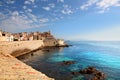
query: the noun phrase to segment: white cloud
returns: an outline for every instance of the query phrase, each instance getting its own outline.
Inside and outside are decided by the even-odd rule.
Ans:
[[[6,16],[2,13],[0,11],[0,20],[2,20],[6,18]]]
[[[31,4],[35,3],[35,0],[27,0],[23,3],[26,4]]]
[[[42,0],[40,1],[45,1],[45,2],[49,0]]]
[[[25,1],[24,4],[31,4],[31,2],[29,1]]]
[[[71,8],[71,6],[70,6],[66,4],[67,5],[63,5],[64,8]]]
[[[118,0],[103,0],[97,3],[96,4],[98,8],[102,9],[103,12],[107,10],[109,10],[110,7],[115,6],[120,6],[120,1]]]
[[[56,6],[55,5],[54,3],[49,3],[51,4],[47,4],[49,5],[45,7],[42,7],[44,10],[49,11]]]
[[[60,19],[57,17],[53,18],[52,17],[51,21],[56,21]]]
[[[14,11],[13,13],[12,11],[12,16],[18,16],[19,14],[19,12],[18,11]]]
[[[26,11],[31,12],[32,12],[32,9],[29,9]]]
[[[27,9],[27,6],[23,6],[23,9]]]
[[[64,14],[72,14],[74,12],[72,10],[68,9],[60,11]]]
[[[36,1],[34,0],[29,0],[33,3]]]
[[[38,21],[36,16],[34,14],[30,13],[27,14],[30,19],[34,22],[37,22]]]
[[[47,5],[50,6],[48,7],[54,8],[55,6],[56,5],[52,3]]]
[[[59,2],[64,3],[64,0],[56,0]]]
[[[86,10],[91,6],[96,6],[97,9],[99,9],[101,10],[97,12],[102,13],[106,12],[105,11],[110,9],[110,7],[115,7],[120,6],[120,0],[88,0],[86,4],[84,4],[79,8],[82,10]]]
[[[14,4],[15,2],[15,0],[7,0],[6,3],[9,4]]]
[[[8,18],[4,20],[3,19],[0,25],[0,27],[6,31],[14,32],[15,31],[19,31],[19,30],[33,28],[46,26],[48,24],[44,24],[42,23],[38,25],[34,24],[33,23],[32,25],[33,21],[27,19],[27,20],[23,18],[25,17],[17,16],[15,17],[13,16]]]
[[[0,26],[5,27],[3,28],[7,31],[14,31],[18,29],[18,30],[21,29],[31,28],[32,27],[28,24],[30,24],[29,20],[25,20],[23,17],[19,16],[12,16],[4,20],[2,20],[2,21],[0,25]]]
[[[91,6],[97,2],[99,0],[88,0],[88,2],[80,7],[80,9],[84,10],[88,9],[89,6]]]
[[[13,11],[15,12],[12,12],[9,14],[10,16],[5,15],[1,13],[0,12],[0,16],[2,20],[0,22],[0,28],[6,31],[15,32],[13,31],[18,31],[24,29],[32,28],[41,27],[48,25],[47,23],[44,23],[48,21],[48,19],[45,19],[41,20],[42,22],[39,21],[36,16],[31,13],[27,13],[27,15],[25,14],[19,14],[19,12],[17,11]],[[35,24],[36,23],[38,24]]]
[[[28,6],[23,6],[23,9],[27,12],[32,12],[32,9],[28,8],[26,7]]]
[[[50,9],[50,7],[42,7],[44,10],[49,11]]]
[[[35,8],[37,8],[37,5],[32,6]]]
[[[39,21],[42,23],[48,22],[50,20],[47,18],[41,18]]]
[[[71,6],[67,5],[63,5],[63,7],[64,9],[60,11],[64,14],[72,14],[73,13],[73,9],[72,11]]]

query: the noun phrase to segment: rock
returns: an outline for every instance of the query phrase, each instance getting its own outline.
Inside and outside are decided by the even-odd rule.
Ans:
[[[31,53],[31,56],[34,56],[34,53]]]
[[[81,73],[74,71],[70,73],[73,75],[79,75]]]
[[[66,45],[56,45],[56,47],[69,47],[73,45],[64,44]]]
[[[93,67],[89,67],[87,68],[86,68],[82,70],[81,70],[78,72],[72,72],[73,75],[78,75],[78,73],[81,74],[86,75],[84,74],[90,75],[93,77],[88,80],[104,80],[106,76],[105,75],[104,73],[100,71]]]
[[[50,50],[45,50],[48,52],[50,52]]]
[[[82,74],[92,74],[97,72],[97,70],[93,67],[89,67],[87,68],[86,68],[82,70],[78,71]]]
[[[99,80],[101,79],[97,79],[99,78],[95,76],[90,80]]]
[[[51,52],[50,51],[49,49],[43,49],[43,51],[47,52]]]
[[[63,61],[62,64],[65,65],[70,65],[75,63],[75,61]]]
[[[96,76],[99,80],[103,80],[105,78],[105,74],[103,72],[97,71],[99,72],[95,73],[95,78]]]

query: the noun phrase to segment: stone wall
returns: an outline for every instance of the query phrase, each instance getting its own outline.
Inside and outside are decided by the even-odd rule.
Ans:
[[[4,41],[6,42],[2,41],[4,42],[0,42],[0,53],[9,54],[14,55],[12,56],[19,55],[17,56],[24,54],[28,52],[39,48],[43,46],[44,46],[44,44],[42,40],[35,40],[33,41],[18,41],[10,42]]]
[[[56,46],[58,43],[56,39],[46,39],[42,42],[44,42],[44,46],[47,47]]]
[[[9,37],[1,36],[0,39],[0,41],[7,41],[8,39],[7,38]]]
[[[15,58],[16,57],[18,56],[24,54],[25,54],[31,51],[42,47],[43,45],[44,47],[44,44],[42,40],[35,40],[33,41],[16,41],[12,42],[4,41],[0,41],[0,66],[1,64],[0,68],[1,67],[0,71],[1,75],[0,76],[0,80],[24,80],[22,79],[27,80],[55,80],[52,78],[50,78],[46,76],[46,75],[42,73],[37,71],[31,67],[23,63],[17,59]],[[12,56],[10,55],[14,55]],[[14,57],[12,57],[14,56],[16,56]]]

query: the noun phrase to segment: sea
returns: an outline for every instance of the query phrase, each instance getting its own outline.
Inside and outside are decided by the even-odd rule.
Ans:
[[[73,46],[68,47],[52,48],[49,49],[48,47],[46,50],[39,50],[35,52],[23,55],[18,57],[18,59],[19,59],[25,63],[29,65],[35,69],[45,74],[49,77],[51,77],[55,79],[56,80],[87,80],[84,75],[72,75],[71,72],[76,71],[78,71],[86,68],[90,66],[94,66],[97,70],[99,70],[104,73],[106,74],[106,76],[105,80],[120,80],[120,41],[65,41],[69,44]],[[64,61],[75,61],[75,63],[70,65],[64,65],[60,64]]]

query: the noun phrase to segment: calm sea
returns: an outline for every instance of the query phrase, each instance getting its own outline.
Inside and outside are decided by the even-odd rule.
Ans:
[[[105,41],[99,42],[101,41],[69,41],[66,43],[68,43],[74,46],[72,46],[67,48],[58,48],[50,49],[50,51],[42,51],[40,50],[36,52],[21,56],[18,58],[27,64],[31,66],[35,69],[42,72],[43,73],[50,77],[56,78],[54,79],[56,80],[86,80],[83,75],[72,76],[71,71],[78,71],[85,68],[89,66],[93,66],[99,70],[103,72],[107,75],[106,80],[120,80],[120,42],[116,42],[110,41],[109,42]],[[71,65],[65,66],[61,65],[61,61],[71,60],[76,61],[76,63]]]

